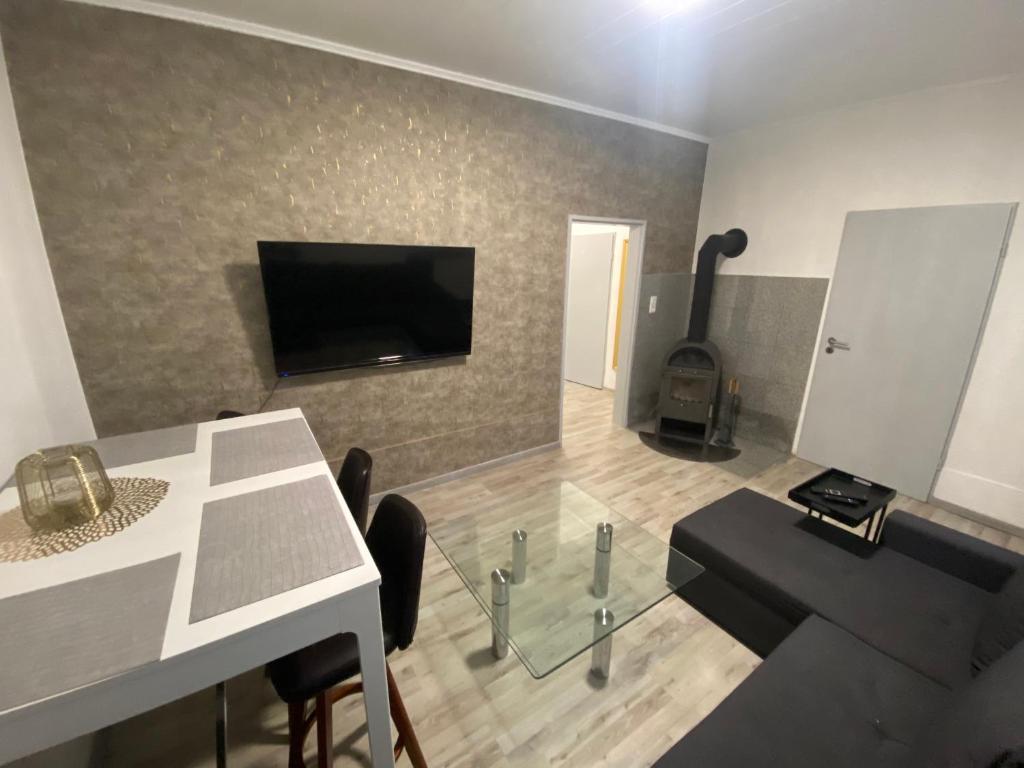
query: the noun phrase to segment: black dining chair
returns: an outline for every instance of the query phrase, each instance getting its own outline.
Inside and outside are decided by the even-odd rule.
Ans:
[[[360,673],[357,639],[352,633],[336,635],[269,663],[270,678],[279,696],[288,704],[289,742],[289,768],[302,768],[304,742],[314,723],[317,727],[318,767],[333,765],[332,705],[341,699],[362,691],[362,682],[340,685]],[[381,574],[380,596],[384,649],[387,656],[397,649],[404,650],[412,643],[417,624],[426,536],[426,523],[420,510],[405,498],[391,493],[380,502],[366,536],[367,546]],[[399,735],[393,751],[396,759],[405,750],[415,768],[426,768],[425,760],[390,667],[386,666],[391,715]],[[314,709],[307,715],[307,703],[315,699]]]
[[[353,447],[347,453],[337,479],[338,486],[354,518],[360,532],[365,538],[367,530],[371,476],[372,470],[372,459],[369,453],[359,447]]]

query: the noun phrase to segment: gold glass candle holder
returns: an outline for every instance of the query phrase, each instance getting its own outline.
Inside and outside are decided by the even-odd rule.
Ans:
[[[16,479],[22,513],[27,524],[35,530],[64,528],[94,519],[113,505],[114,492],[98,454],[91,446],[71,445],[41,450],[20,460],[16,469]]]

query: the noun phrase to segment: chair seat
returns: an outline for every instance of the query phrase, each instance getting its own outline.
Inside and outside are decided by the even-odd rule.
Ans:
[[[355,634],[345,633],[333,636],[271,662],[268,666],[271,680],[280,698],[287,703],[304,702],[314,697],[321,692],[358,675],[360,671],[358,646]],[[397,646],[394,633],[385,626],[383,634],[385,654],[390,654]]]

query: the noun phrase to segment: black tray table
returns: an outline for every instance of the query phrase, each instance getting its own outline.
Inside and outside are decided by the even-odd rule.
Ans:
[[[867,521],[864,538],[872,542],[878,543],[889,503],[896,497],[896,491],[883,485],[869,481],[838,469],[831,468],[790,490],[788,494],[789,499],[807,508],[810,515],[826,516],[855,529]],[[829,501],[827,496],[815,493],[811,489],[819,485],[868,497],[866,501],[857,506],[852,506]]]

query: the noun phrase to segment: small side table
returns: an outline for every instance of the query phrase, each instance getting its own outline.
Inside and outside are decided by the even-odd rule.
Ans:
[[[867,522],[863,537],[868,541],[878,543],[889,503],[895,498],[896,491],[883,485],[866,480],[833,467],[790,490],[788,494],[789,499],[808,508],[808,514],[828,517],[854,529]],[[866,497],[866,501],[856,506],[829,501],[828,496],[811,491],[816,487],[823,487]]]

